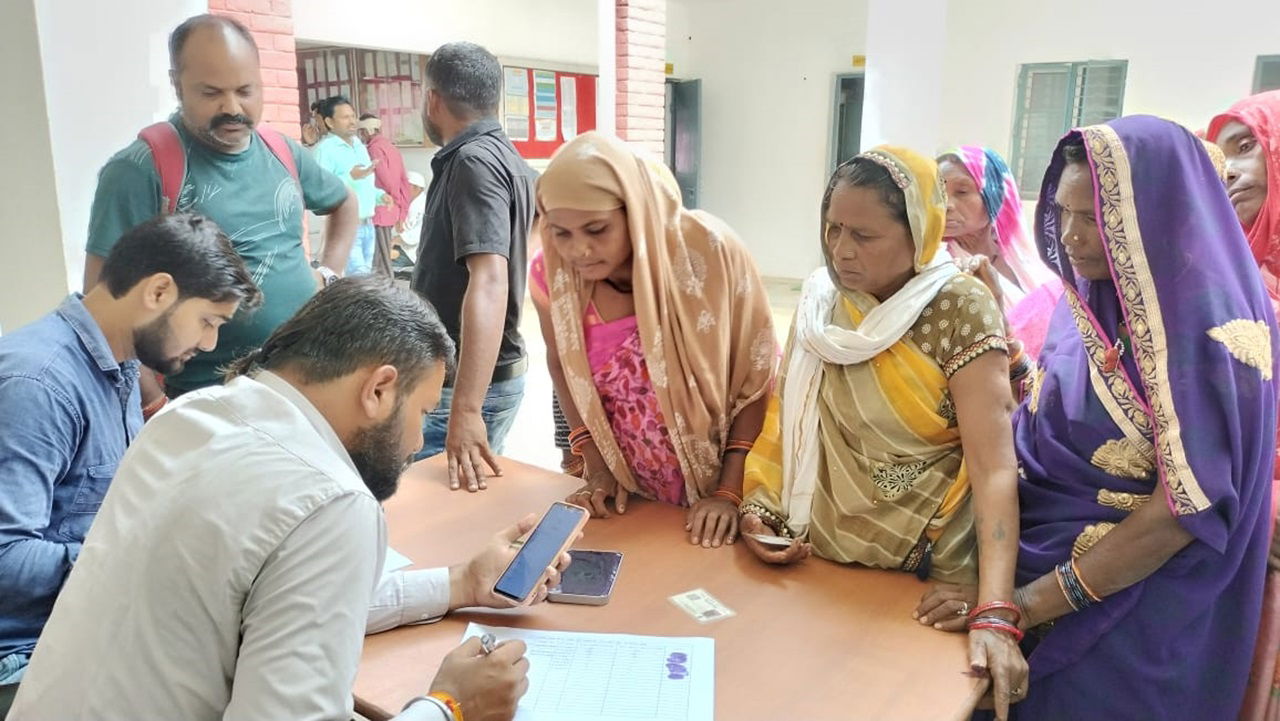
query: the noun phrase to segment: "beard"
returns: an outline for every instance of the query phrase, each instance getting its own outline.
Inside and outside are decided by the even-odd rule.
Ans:
[[[402,422],[402,402],[398,399],[391,415],[388,419],[373,426],[357,431],[348,449],[352,461],[372,495],[380,502],[392,496],[397,490],[400,477],[412,462],[412,454],[405,453],[399,439]]]
[[[429,140],[435,145],[442,148],[444,146],[442,133],[438,125],[437,125],[428,118],[424,118],[424,127]]]
[[[141,364],[164,375],[176,375],[184,369],[187,355],[195,353],[196,349],[190,349],[175,356],[170,356],[165,349],[169,346],[173,333],[169,324],[174,308],[170,308],[159,317],[142,327],[133,331],[133,342],[136,356]]]

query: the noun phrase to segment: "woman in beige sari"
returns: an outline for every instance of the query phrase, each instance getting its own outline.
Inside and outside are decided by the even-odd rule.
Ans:
[[[736,540],[744,456],[760,429],[776,363],[776,344],[767,298],[753,262],[730,228],[709,214],[683,209],[673,176],[663,166],[636,153],[620,140],[589,132],[566,144],[554,157],[536,188],[545,250],[531,262],[531,293],[541,321],[551,375],[568,423],[572,448],[584,460],[586,485],[568,500],[588,507],[596,517],[607,517],[606,500],[613,497],[615,511],[623,514],[630,493],[689,508],[685,526],[691,542],[708,548]]]
[[[1012,602],[1019,522],[1006,337],[1000,308],[983,282],[960,272],[941,245],[946,206],[935,162],[908,150],[883,146],[853,158],[835,171],[822,202],[824,265],[805,282],[776,397],[746,465],[743,540],[764,562],[793,563],[812,553],[834,561],[911,572],[926,580],[979,586],[977,608],[959,599],[917,609],[916,618],[942,629],[968,630],[973,669],[992,673],[998,717],[1026,692],[1027,667],[1017,646],[1019,610]],[[756,533],[794,539],[784,550],[769,547]]]

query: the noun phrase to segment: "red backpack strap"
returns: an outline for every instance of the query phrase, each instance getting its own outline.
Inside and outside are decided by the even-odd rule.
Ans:
[[[299,181],[299,175],[291,148],[282,134],[270,128],[260,125],[257,130],[259,136],[268,148],[284,166],[295,181]]]
[[[164,121],[145,127],[138,133],[138,137],[148,145],[153,155],[153,162],[159,176],[161,191],[162,212],[173,213],[176,209],[180,192],[186,175],[186,162],[185,151],[176,130],[170,122]]]

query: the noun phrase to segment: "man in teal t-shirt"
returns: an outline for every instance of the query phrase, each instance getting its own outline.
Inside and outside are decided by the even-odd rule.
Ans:
[[[385,194],[375,184],[374,165],[365,146],[357,135],[357,118],[354,108],[346,97],[340,95],[327,98],[319,103],[318,110],[329,132],[319,141],[314,150],[317,164],[343,180],[354,192],[358,200],[360,222],[346,272],[351,275],[372,272],[376,246],[376,232],[373,221],[376,206]]]
[[[319,167],[299,143],[288,141],[298,175],[297,182],[252,128],[262,115],[262,88],[256,47],[248,30],[228,18],[204,15],[188,19],[169,37],[171,72],[181,109],[170,118],[186,154],[186,176],[178,197],[176,210],[198,212],[211,218],[227,233],[265,297],[262,306],[252,313],[243,312],[223,327],[215,350],[195,357],[179,375],[165,377],[166,391],[175,395],[221,382],[218,369],[239,355],[260,345],[276,327],[292,316],[321,285],[344,269],[358,221],[357,201],[340,179]],[[110,159],[100,173],[90,220],[84,289],[96,284],[102,260],[126,230],[164,211],[159,175],[149,145],[138,139]],[[302,206],[329,217],[319,275],[311,269],[302,244]]]

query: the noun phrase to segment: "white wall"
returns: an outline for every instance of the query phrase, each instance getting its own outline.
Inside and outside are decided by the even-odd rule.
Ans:
[[[167,36],[172,29],[189,16],[207,11],[207,0],[130,0],[124,3],[78,2],[73,9],[58,0],[36,0],[36,12],[58,201],[66,282],[62,290],[80,289],[89,216],[99,169],[112,154],[126,146],[144,125],[166,118],[177,106],[168,78]]]
[[[1200,4],[1159,0],[1077,0],[1061,11],[1048,11],[1042,4],[1020,0],[951,0],[947,15],[948,35],[943,92],[942,146],[966,143],[986,144],[1007,153],[1010,147],[1018,68],[1020,63],[1121,59],[1129,60],[1123,112],[1157,114],[1196,129],[1205,127],[1211,117],[1251,92],[1256,55],[1280,53],[1280,3],[1275,0],[1241,0],[1220,6],[1221,12]]]
[[[938,141],[941,129],[943,78],[941,69],[947,44],[946,23],[948,0],[870,0],[866,26],[866,53],[868,57],[861,140],[864,149],[887,143],[930,151]]]
[[[501,58],[526,58],[595,67],[597,62],[596,0],[532,0],[526,3],[507,0],[364,0],[354,4],[346,0],[298,0],[293,4],[295,35],[299,40],[324,43],[426,53],[447,42],[465,39],[481,44]]]
[[[65,267],[45,103],[35,9],[32,0],[6,0],[0,3],[0,80],[7,90],[9,103],[22,121],[0,136],[0,155],[6,159],[6,172],[0,175],[0,217],[3,221],[0,243],[0,327],[7,333],[31,321],[53,308],[67,291]]]
[[[829,170],[835,75],[852,71],[852,55],[863,53],[867,0],[805,0],[787,3],[783,12],[774,0],[668,0],[668,55],[677,78],[702,80],[702,128],[701,207],[727,221],[739,232],[765,276],[801,278],[819,264],[819,205]]]

